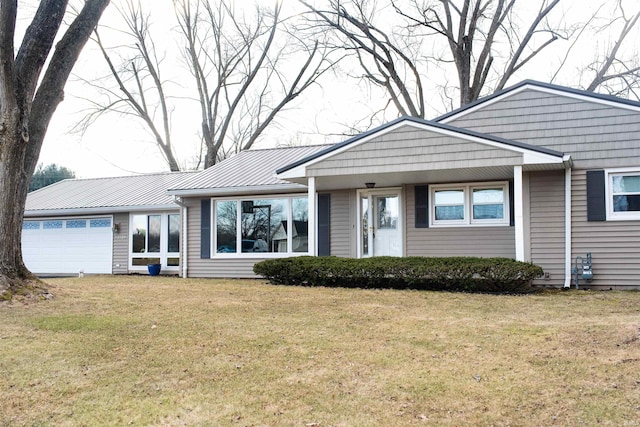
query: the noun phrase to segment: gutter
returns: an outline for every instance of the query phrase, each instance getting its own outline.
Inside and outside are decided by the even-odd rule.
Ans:
[[[183,201],[181,197],[174,195],[173,198],[173,202],[178,205],[181,209],[182,227],[181,233],[182,241],[182,256],[181,260],[182,266],[182,278],[188,278],[188,242],[187,223],[187,219],[188,207]]]
[[[24,216],[27,217],[64,216],[69,215],[98,215],[119,213],[168,211],[175,210],[175,204],[163,204],[161,205],[151,205],[129,206],[105,207],[73,208],[41,209],[25,209]]]

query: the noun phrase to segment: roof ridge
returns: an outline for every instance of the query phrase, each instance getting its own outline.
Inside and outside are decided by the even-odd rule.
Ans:
[[[202,172],[201,170],[191,170],[189,171],[177,171],[157,172],[143,173],[128,175],[123,175],[107,177],[101,177],[79,178],[68,178],[58,182],[67,181],[81,181],[100,180],[104,180],[126,178],[144,177],[153,176],[161,176],[179,174],[195,173]]]
[[[247,152],[270,151],[290,149],[300,149],[305,148],[318,147],[334,145],[334,143],[323,143],[321,144],[312,144],[296,146],[283,146],[264,148],[252,148],[248,150],[243,150],[238,154]]]

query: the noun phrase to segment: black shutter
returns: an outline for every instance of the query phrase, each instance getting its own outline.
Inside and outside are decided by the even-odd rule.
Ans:
[[[330,194],[318,194],[317,202],[318,214],[317,239],[318,256],[330,256]]]
[[[514,202],[515,204],[514,195],[515,194],[514,187],[514,183],[513,181],[509,181],[509,185],[508,189],[509,195],[509,208],[510,222],[510,226],[515,226],[515,207]]]
[[[211,250],[210,246],[211,238],[211,199],[202,199],[201,202],[201,251],[200,257],[203,259],[207,259],[211,257]]]
[[[415,188],[415,228],[429,228],[429,217],[428,194],[428,185],[416,185]]]
[[[586,171],[587,197],[587,221],[606,221],[606,205],[605,182],[605,174],[604,170]]]

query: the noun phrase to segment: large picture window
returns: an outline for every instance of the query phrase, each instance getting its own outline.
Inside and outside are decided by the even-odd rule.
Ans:
[[[607,194],[608,214],[608,219],[619,219],[640,220],[640,171],[621,171],[619,172],[609,172],[608,177],[608,190]]]
[[[509,225],[508,211],[508,185],[505,181],[495,183],[475,183],[448,185],[430,185],[430,195],[432,209],[430,217],[432,226],[456,226],[479,225]]]
[[[223,200],[214,200],[214,224],[213,231],[215,255],[227,254],[308,253],[308,201],[306,197],[281,197]]]

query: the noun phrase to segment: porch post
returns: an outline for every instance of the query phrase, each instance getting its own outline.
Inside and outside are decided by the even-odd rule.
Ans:
[[[308,242],[309,254],[312,256],[316,256],[318,252],[317,249],[317,241],[316,237],[317,233],[317,203],[316,188],[315,177],[308,177]]]
[[[514,166],[514,215],[515,237],[515,255],[517,261],[525,261],[525,245],[523,217],[523,176],[522,165]]]

